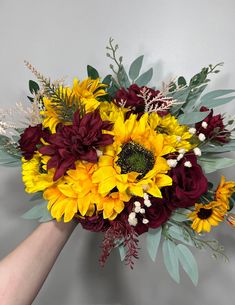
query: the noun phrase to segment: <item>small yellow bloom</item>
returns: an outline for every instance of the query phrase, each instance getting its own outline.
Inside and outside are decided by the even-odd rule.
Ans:
[[[205,231],[206,232],[210,232],[211,228],[211,226],[216,226],[221,222],[224,220],[225,212],[221,207],[224,204],[221,202],[213,201],[207,204],[195,204],[195,211],[194,211],[188,215],[188,218],[192,220],[192,224],[191,227],[198,233]]]
[[[45,156],[42,156],[40,153],[36,152],[33,157],[33,158],[29,160],[25,160],[25,158],[22,158],[22,179],[25,185],[25,191],[28,193],[34,193],[39,191],[43,191],[48,187],[52,186],[54,183],[53,179],[54,173],[54,169],[47,171],[47,167],[46,165],[48,161],[49,157]]]
[[[218,186],[216,191],[215,198],[218,201],[220,201],[224,203],[224,208],[227,210],[229,210],[229,200],[231,196],[235,191],[235,182],[231,181],[229,181],[225,182],[225,177],[223,176],[221,176],[221,180],[219,186]]]

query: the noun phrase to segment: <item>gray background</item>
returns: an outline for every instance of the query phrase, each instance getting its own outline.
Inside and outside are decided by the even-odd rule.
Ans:
[[[108,38],[112,35],[120,45],[126,64],[139,55],[145,54],[145,67],[154,66],[155,70],[153,85],[160,85],[162,80],[167,81],[171,77],[183,74],[188,78],[210,63],[226,62],[222,72],[214,77],[208,89],[221,88],[235,88],[235,45],[234,41],[235,23],[235,2],[231,0],[191,1],[187,0],[175,1],[148,0],[144,1],[118,1],[108,0],[92,1],[70,0],[64,1],[0,0],[0,64],[1,108],[12,106],[18,101],[24,101],[27,93],[27,81],[33,76],[24,68],[23,60],[27,59],[40,69],[45,75],[50,75],[54,80],[69,74],[69,80],[75,76],[82,78],[86,75],[86,64],[94,65],[104,76],[108,71],[109,60],[105,57],[105,48]],[[225,224],[215,233],[227,248],[227,253],[230,258],[230,264],[213,261],[207,253],[196,253],[199,264],[200,279],[198,287],[194,288],[186,276],[182,274],[182,284],[178,285],[173,282],[165,271],[161,254],[154,265],[147,256],[145,250],[140,250],[140,258],[132,272],[120,263],[117,253],[113,254],[103,270],[98,265],[100,236],[77,229],[63,251],[37,299],[33,305],[86,305],[90,304],[161,305],[217,305],[234,303],[235,231],[228,229]],[[28,198],[24,191],[19,170],[0,168],[0,257],[3,257],[31,232],[38,224],[24,220],[19,217],[29,207]],[[235,178],[234,168],[224,172],[228,177]],[[235,113],[232,102],[225,110]]]

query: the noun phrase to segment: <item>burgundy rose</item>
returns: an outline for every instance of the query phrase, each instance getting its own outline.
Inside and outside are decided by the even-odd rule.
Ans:
[[[163,195],[169,203],[169,205],[172,209],[179,208],[184,208],[189,207],[194,205],[203,193],[207,192],[208,182],[199,164],[197,164],[197,160],[196,155],[187,153],[189,154],[185,154],[184,158],[179,161],[176,167],[171,169],[169,175],[172,177],[173,183],[172,187],[167,187],[162,190]],[[186,165],[191,164],[191,167],[185,166],[185,161],[188,161]]]
[[[87,217],[79,219],[79,221],[84,229],[94,232],[98,232],[102,231],[103,232],[107,230],[107,229],[110,225],[108,220],[104,220],[102,214],[98,214],[100,215],[90,216],[92,217]]]
[[[124,221],[128,222],[128,217],[131,212],[134,211],[135,207],[134,202],[137,201],[141,203],[141,208],[145,209],[145,213],[136,213],[137,223],[135,227],[134,225],[134,230],[140,235],[146,232],[151,228],[155,229],[159,227],[167,221],[170,217],[172,211],[171,210],[168,206],[169,204],[166,199],[167,198],[161,198],[149,197],[150,202],[151,200],[151,206],[147,208],[144,204],[144,199],[140,197],[133,197],[127,205],[127,207],[122,213],[122,219],[123,223]],[[144,219],[148,221],[147,223],[143,223]]]
[[[19,142],[19,145],[22,152],[22,154],[25,158],[26,160],[30,160],[33,156],[35,151],[37,151],[37,147],[40,143],[41,145],[41,138],[43,138],[47,137],[48,133],[44,130],[42,128],[42,124],[38,124],[38,125],[31,127],[33,126],[30,126],[24,130],[23,134],[21,134]]]
[[[165,98],[159,90],[155,90],[151,88],[144,86],[140,87],[136,84],[132,84],[128,89],[123,88],[119,89],[116,93],[115,99],[118,106],[122,106],[123,104],[126,108],[130,108],[132,113],[139,114],[143,114],[145,110],[145,101],[143,97],[143,92],[145,91],[147,96],[148,94],[149,96],[149,101],[152,100],[152,104],[150,104],[154,107],[159,107],[167,103]],[[169,112],[166,110],[162,111],[158,111],[157,113],[162,116],[167,114]],[[171,98],[168,99],[171,100]]]
[[[72,126],[60,124],[57,129],[56,133],[49,136],[47,142],[50,144],[43,147],[39,150],[41,154],[46,155],[51,157],[47,165],[48,169],[54,168],[56,169],[54,177],[54,181],[63,176],[68,169],[75,169],[75,161],[80,160],[95,163],[98,161],[97,150],[100,147],[112,144],[113,140],[113,136],[107,134],[103,134],[102,130],[110,130],[113,126],[107,121],[102,121],[98,110],[85,114],[81,119],[79,111],[75,112]]]
[[[230,140],[231,133],[227,130],[226,129],[223,122],[223,118],[221,114],[215,115],[213,115],[213,109],[211,109],[210,112],[206,118],[202,121],[195,124],[195,127],[197,131],[197,134],[203,133],[205,135],[206,139],[211,139],[218,142],[223,143],[228,143]],[[201,113],[209,110],[207,107],[203,106],[200,109]]]

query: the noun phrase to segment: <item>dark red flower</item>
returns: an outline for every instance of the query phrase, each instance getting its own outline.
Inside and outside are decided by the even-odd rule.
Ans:
[[[35,126],[30,126],[24,130],[23,134],[21,134],[19,142],[19,144],[22,154],[25,158],[26,160],[30,160],[33,156],[35,152],[38,148],[37,147],[40,143],[41,145],[41,138],[45,138],[48,136],[48,132],[42,129],[42,124],[39,124]]]
[[[109,227],[110,225],[109,221],[104,219],[102,214],[98,214],[100,215],[96,215],[89,217],[80,218],[79,221],[84,229],[94,232],[102,232],[106,231]]]
[[[75,161],[80,160],[95,163],[98,161],[97,150],[100,147],[112,144],[113,140],[113,136],[101,133],[104,130],[110,130],[113,126],[107,121],[102,121],[98,110],[88,113],[81,118],[79,111],[75,112],[72,126],[60,124],[57,129],[56,133],[49,136],[47,142],[50,144],[43,147],[39,150],[41,154],[51,156],[51,157],[47,165],[48,169],[54,168],[56,169],[54,177],[54,181],[63,176],[68,169],[75,169]]]
[[[215,115],[213,115],[213,109],[211,109],[210,112],[206,118],[202,121],[195,124],[195,127],[197,131],[197,134],[203,133],[206,137],[206,139],[211,139],[218,142],[223,143],[228,143],[230,140],[231,133],[227,130],[226,129],[223,122],[223,118],[221,114]],[[202,106],[200,109],[201,112],[209,111],[208,107]],[[202,124],[204,121],[205,127],[205,129]]]
[[[119,89],[116,93],[115,100],[117,105],[120,106],[124,104],[125,108],[130,108],[132,113],[139,114],[143,114],[145,110],[145,101],[143,97],[143,91],[146,91],[149,96],[149,101],[153,100],[152,105],[154,108],[155,106],[159,107],[165,104],[166,102],[165,98],[159,90],[155,90],[151,88],[144,86],[140,87],[136,84],[132,84],[128,89],[123,88]],[[169,112],[166,110],[162,111],[158,111],[157,113],[162,116],[167,114]],[[168,99],[171,100],[171,98]]]
[[[130,201],[126,206],[125,210],[122,212],[118,219],[121,219],[123,223],[124,222],[128,222],[128,217],[131,212],[134,211],[135,207],[134,202],[137,201],[141,203],[141,208],[145,209],[145,213],[144,214],[140,213],[136,213],[137,223],[137,225],[133,227],[136,232],[140,235],[146,232],[151,228],[155,229],[159,227],[163,224],[169,219],[172,212],[168,205],[170,205],[169,204],[166,198],[161,198],[149,197],[150,202],[151,200],[151,206],[147,208],[144,204],[144,199],[141,197],[132,197]],[[143,223],[143,219],[147,219],[149,223]]]
[[[200,166],[197,162],[196,155],[188,153],[189,154],[185,154],[184,158],[180,160],[175,168],[172,168],[169,174],[172,178],[173,182],[173,186],[162,189],[163,196],[168,201],[169,205],[172,209],[189,207],[194,205],[203,193],[207,192],[208,185],[208,181],[203,172]],[[192,167],[186,167],[184,163],[187,161],[190,162]]]

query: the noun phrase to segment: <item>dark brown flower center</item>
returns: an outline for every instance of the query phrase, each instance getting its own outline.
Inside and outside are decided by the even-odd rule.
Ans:
[[[199,213],[198,211],[197,216],[201,219],[207,219],[211,216],[213,211],[211,210],[213,209],[210,209],[200,208]]]
[[[154,161],[154,156],[152,152],[145,149],[145,148],[138,144],[134,142],[128,142],[122,146],[122,149],[118,156],[119,157],[117,163],[121,168],[121,174],[125,174],[133,171],[141,174],[138,176],[138,180],[144,177],[154,166],[155,160]]]

